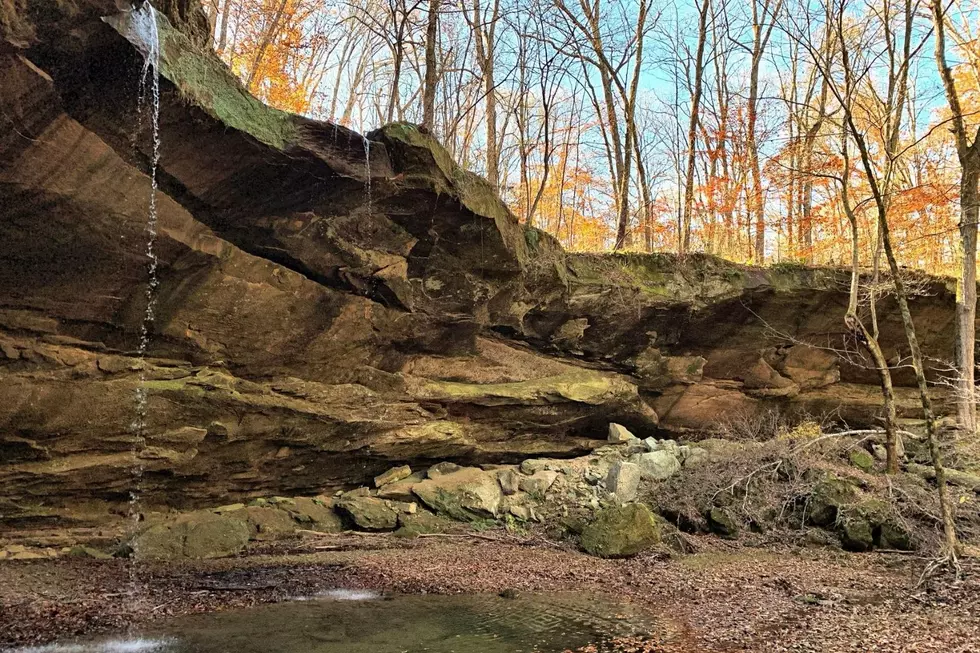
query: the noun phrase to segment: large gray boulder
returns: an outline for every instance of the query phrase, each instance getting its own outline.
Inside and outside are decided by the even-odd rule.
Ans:
[[[593,521],[583,529],[580,541],[582,548],[590,554],[605,558],[617,558],[633,556],[661,542],[661,528],[654,515],[646,505],[633,503],[622,506],[608,508],[598,513]]]
[[[636,497],[642,473],[639,465],[630,462],[618,461],[611,466],[606,478],[606,489],[620,501],[625,502],[633,501]]]
[[[637,464],[640,468],[643,479],[659,481],[666,480],[681,470],[681,464],[676,455],[667,450],[660,450],[633,456],[629,461]]]
[[[539,470],[532,475],[520,478],[519,483],[520,490],[542,497],[554,483],[558,476],[558,472],[547,470]]]
[[[342,499],[337,505],[338,511],[352,521],[357,528],[370,531],[377,531],[394,530],[398,524],[399,509],[403,504],[373,497],[354,497]]]
[[[235,555],[244,549],[250,538],[250,531],[247,520],[205,511],[199,511],[180,516],[175,519],[153,525],[138,535],[133,542],[134,555],[139,559],[167,560],[215,558]]]
[[[497,516],[500,510],[503,494],[497,479],[496,474],[472,467],[463,467],[449,473],[439,475],[419,483],[413,487],[414,494],[430,509],[440,515],[463,521]]]

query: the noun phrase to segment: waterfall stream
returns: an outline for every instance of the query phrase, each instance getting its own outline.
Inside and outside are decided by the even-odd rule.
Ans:
[[[140,502],[143,489],[144,466],[142,456],[145,449],[148,406],[146,360],[155,316],[159,261],[155,249],[158,223],[157,204],[157,171],[160,154],[160,133],[159,129],[160,91],[159,77],[160,43],[156,12],[148,1],[136,4],[125,18],[127,28],[144,59],[139,80],[137,103],[137,139],[142,129],[144,112],[149,111],[151,137],[152,142],[149,163],[150,184],[145,231],[146,241],[145,249],[147,276],[144,298],[145,308],[140,325],[136,355],[139,361],[139,374],[135,397],[135,413],[132,425],[133,482],[130,494],[130,517],[134,537],[140,520]],[[138,551],[133,549],[133,563],[130,567],[130,595],[134,602],[139,598]]]
[[[367,209],[369,216],[371,212],[371,204],[372,200],[371,193],[371,177],[370,154],[370,145],[371,143],[369,139],[365,137],[364,142],[365,161],[366,169],[366,191]]]

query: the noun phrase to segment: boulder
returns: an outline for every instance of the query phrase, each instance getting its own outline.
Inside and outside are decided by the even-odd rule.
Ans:
[[[515,469],[506,469],[498,472],[497,477],[499,484],[504,495],[510,496],[515,494],[520,490],[521,475]]]
[[[311,498],[307,497],[297,497],[286,509],[297,523],[303,528],[320,532],[333,533],[341,532],[344,528],[339,515],[335,512],[333,499],[326,497]]]
[[[532,511],[531,506],[520,504],[511,506],[508,509],[508,513],[519,520],[526,521],[530,521],[532,518]]]
[[[415,472],[410,476],[403,480],[388,484],[378,489],[376,495],[379,498],[405,502],[411,502],[416,500],[413,490],[413,487],[427,478],[427,472]]]
[[[649,480],[660,481],[668,479],[681,470],[681,466],[680,462],[674,454],[663,450],[635,455],[631,457],[630,462],[637,464],[641,471],[642,478]]]
[[[337,503],[337,510],[358,528],[370,531],[378,531],[393,530],[397,527],[399,514],[394,502],[373,497],[355,497],[349,499],[345,498]]]
[[[682,463],[684,467],[695,467],[708,461],[710,457],[708,451],[702,447],[690,446],[684,454],[683,457]]]
[[[414,537],[423,534],[439,533],[444,532],[450,528],[452,524],[449,520],[445,519],[425,510],[418,510],[413,513],[403,513],[398,515],[398,523],[399,529],[395,531],[395,535],[403,537]]]
[[[617,558],[633,556],[661,542],[661,528],[656,518],[649,508],[642,504],[632,503],[626,505],[607,508],[599,512],[592,521],[582,530],[580,542],[583,549],[593,555],[605,558]]]
[[[849,450],[848,458],[851,464],[866,472],[874,471],[875,458],[865,450],[857,448]]]
[[[818,526],[829,527],[835,524],[842,509],[855,501],[858,495],[857,488],[848,481],[829,475],[815,485],[808,498],[806,508],[807,522]]]
[[[854,552],[863,552],[871,550],[874,545],[874,539],[871,524],[865,519],[858,517],[845,520],[842,524],[840,530],[840,537],[842,546],[846,550]]]
[[[414,494],[429,508],[438,514],[454,519],[465,521],[498,516],[503,495],[495,474],[471,467],[462,467],[451,473],[439,475],[417,484],[413,489]]]
[[[244,549],[250,538],[250,529],[245,519],[216,514],[208,511],[197,511],[172,520],[151,526],[137,536],[132,543],[136,557],[145,559],[166,560],[213,558],[235,555]]]
[[[737,539],[740,530],[738,523],[728,510],[717,507],[713,507],[707,512],[706,517],[707,523],[710,531],[715,534],[724,539]]]
[[[550,470],[555,471],[563,467],[564,461],[547,458],[534,458],[523,460],[519,467],[521,473],[527,475],[532,475],[542,470]]]
[[[878,542],[878,546],[883,549],[890,549],[904,551],[911,551],[915,549],[913,538],[907,529],[895,522],[887,521],[879,526]]]
[[[230,517],[242,519],[247,522],[252,539],[261,540],[274,540],[283,538],[295,532],[297,525],[289,513],[277,507],[271,507],[249,506],[240,511],[228,513]]]
[[[641,468],[635,463],[619,461],[614,463],[610,468],[606,478],[606,490],[615,496],[620,502],[629,502],[635,500],[641,477]]]
[[[614,423],[610,423],[608,427],[608,433],[607,440],[612,443],[626,443],[637,438],[627,428],[619,424]]]
[[[376,488],[380,488],[391,483],[403,480],[412,475],[412,471],[409,465],[403,465],[401,466],[392,468],[374,478],[374,483]]]
[[[541,470],[530,476],[524,476],[519,479],[519,486],[521,490],[530,494],[542,497],[554,483],[558,476],[558,472],[547,470]]]

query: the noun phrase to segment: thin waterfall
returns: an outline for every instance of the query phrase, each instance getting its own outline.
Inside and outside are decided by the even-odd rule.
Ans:
[[[371,143],[369,139],[365,137],[364,142],[365,161],[366,169],[366,188],[367,210],[369,216],[371,212],[371,204],[372,200],[371,193],[371,178],[370,155],[370,145]]]
[[[158,188],[157,171],[160,154],[160,138],[159,123],[160,101],[159,68],[160,46],[156,12],[148,1],[133,7],[128,17],[128,26],[144,59],[140,77],[137,103],[138,131],[142,128],[143,114],[149,104],[152,147],[149,164],[150,183],[146,226],[145,230],[146,240],[147,281],[144,294],[145,308],[140,325],[137,352],[139,374],[135,397],[135,413],[131,428],[133,436],[133,483],[130,495],[130,515],[134,536],[140,519],[139,503],[142,495],[144,470],[142,455],[145,448],[148,407],[146,361],[155,315],[159,261],[155,248],[157,233],[157,194]],[[135,602],[139,594],[139,582],[137,565],[138,551],[134,540],[133,563],[130,567],[130,592]]]

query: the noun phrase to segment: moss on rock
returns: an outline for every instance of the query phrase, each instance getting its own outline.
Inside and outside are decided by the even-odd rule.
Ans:
[[[581,534],[580,542],[583,549],[593,555],[605,558],[617,558],[633,556],[661,542],[661,527],[654,514],[646,505],[634,503],[627,505],[607,508],[598,513],[593,521],[585,526]]]

